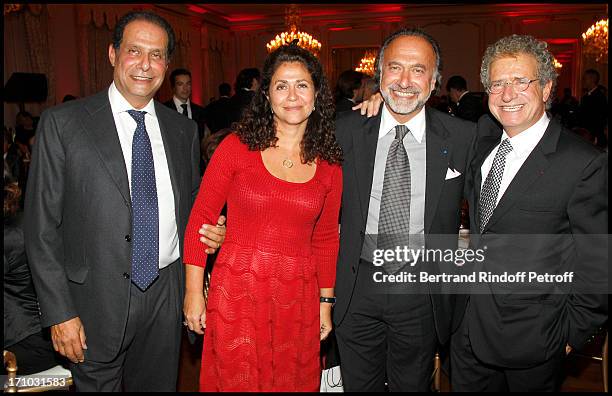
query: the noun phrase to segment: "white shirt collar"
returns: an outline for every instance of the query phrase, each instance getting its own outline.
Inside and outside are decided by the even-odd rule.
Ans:
[[[511,138],[509,136],[505,130],[503,130],[501,141],[509,137],[512,146],[514,155],[519,156],[529,155],[543,136],[550,121],[545,111],[542,116],[535,124]]]
[[[177,109],[181,109],[181,105],[183,104],[187,104],[190,108],[190,99],[188,98],[186,102],[184,102],[180,99],[175,96],[173,96],[173,100]]]
[[[111,108],[114,115],[119,113],[126,112],[129,110],[136,110],[123,96],[118,90],[115,85],[113,81],[110,86],[108,91]],[[146,106],[138,111],[145,111],[149,115],[156,118],[155,108],[153,99],[151,99]]]
[[[421,143],[425,130],[426,125],[425,106],[410,120],[402,125],[405,125],[410,131],[418,143]],[[387,134],[398,125],[400,124],[393,116],[387,108],[388,107],[384,103],[381,118],[381,124],[378,138],[380,139]]]
[[[470,92],[466,90],[466,91],[463,92],[460,96],[457,101],[457,105],[459,105],[459,102],[462,98],[464,96],[468,93]]]

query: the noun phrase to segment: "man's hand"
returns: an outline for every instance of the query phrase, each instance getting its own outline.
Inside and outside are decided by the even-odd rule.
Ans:
[[[83,350],[87,349],[85,331],[79,316],[58,324],[51,326],[51,335],[53,346],[55,351],[68,358],[71,362],[76,363],[84,362],[84,354]]]
[[[217,222],[216,226],[205,224],[199,229],[199,234],[204,235],[200,239],[200,241],[208,246],[206,250],[206,254],[214,254],[218,248],[219,249],[225,238],[226,233],[226,229],[225,224],[226,220],[225,216],[220,216]]]
[[[574,349],[568,344],[566,344],[565,351],[567,356],[570,352],[571,354],[571,351]]]
[[[366,115],[367,112],[367,117],[377,116],[381,103],[384,101],[381,95],[378,91],[376,94],[372,95],[369,99],[362,102],[352,107],[352,110],[360,110],[361,115]]]

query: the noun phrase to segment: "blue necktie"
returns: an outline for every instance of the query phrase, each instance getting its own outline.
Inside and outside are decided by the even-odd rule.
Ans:
[[[144,118],[146,111],[127,110],[131,117],[136,121],[137,125],[133,139],[132,152],[131,187],[132,212],[132,282],[143,291],[156,279],[159,273],[159,216],[155,172],[151,143],[146,130]]]

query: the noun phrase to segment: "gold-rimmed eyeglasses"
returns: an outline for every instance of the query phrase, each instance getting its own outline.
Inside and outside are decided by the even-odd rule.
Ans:
[[[492,94],[498,94],[502,92],[506,86],[512,85],[517,92],[522,92],[527,90],[532,82],[540,80],[538,79],[534,79],[530,80],[527,78],[516,78],[511,81],[496,81],[492,82],[488,88],[488,92]]]

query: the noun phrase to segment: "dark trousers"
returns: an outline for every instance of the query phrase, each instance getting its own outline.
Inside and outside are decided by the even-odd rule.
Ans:
[[[131,283],[129,313],[123,342],[117,357],[112,362],[97,362],[87,358],[87,353],[83,363],[71,364],[71,370],[77,391],[164,391],[175,392],[177,385],[181,330],[182,306],[179,296],[179,271],[181,265],[178,261],[161,270],[156,281],[144,292]]]
[[[17,343],[5,348],[15,354],[17,362],[19,375],[27,375],[37,373],[51,368],[57,365],[67,365],[67,361],[54,351],[48,328],[31,335]]]
[[[429,391],[433,369],[433,361],[437,342],[430,296],[426,294],[401,294],[385,293],[372,287],[373,264],[361,261],[352,300],[345,318],[336,331],[340,355],[340,367],[345,391],[385,391],[385,381],[390,391]]]
[[[453,392],[558,392],[561,384],[562,375],[563,350],[560,350],[558,355],[538,365],[528,368],[507,368],[490,365],[479,360],[473,352],[467,326],[469,318],[467,311],[463,321],[457,331],[452,335],[451,346],[451,383]]]

